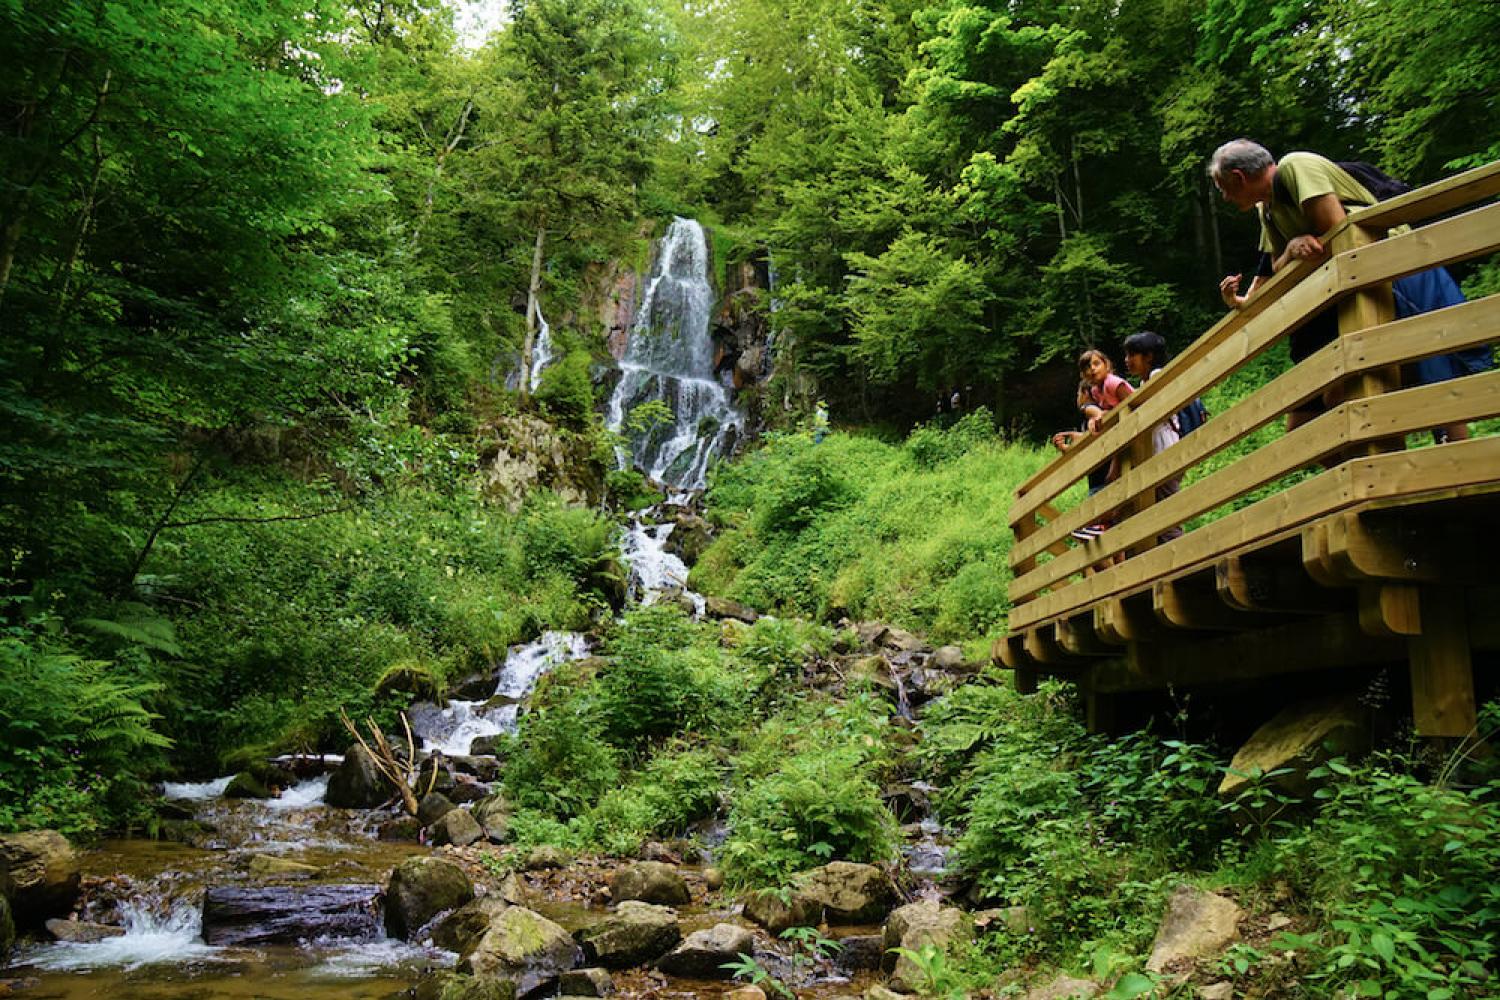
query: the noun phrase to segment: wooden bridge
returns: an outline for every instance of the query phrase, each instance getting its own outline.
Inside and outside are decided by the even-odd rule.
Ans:
[[[1431,385],[1402,388],[1401,365],[1423,358],[1500,341],[1500,294],[1396,321],[1391,280],[1500,250],[1500,163],[1494,163],[1354,213],[1324,238],[1330,257],[1290,264],[1105,418],[1103,425],[1022,485],[1009,514],[1013,531],[1010,633],[995,643],[995,658],[1014,670],[1018,688],[1029,691],[1043,674],[1076,680],[1089,703],[1091,725],[1105,728],[1119,692],[1222,685],[1333,668],[1401,664],[1409,666],[1415,726],[1425,736],[1463,736],[1475,727],[1474,653],[1500,650],[1500,435],[1430,445],[1429,428],[1500,417],[1500,369]],[[1151,454],[1151,429],[1282,340],[1330,303],[1337,303],[1340,337],[1158,454]],[[1250,451],[1240,443],[1264,427],[1280,428],[1287,412],[1320,397],[1329,408],[1315,419]],[[1084,499],[1080,480],[1114,455],[1119,457],[1120,476],[1096,495]],[[1075,542],[1070,533],[1111,513],[1117,520],[1095,540]],[[1181,492],[1157,502],[1155,487],[1186,475]],[[1158,544],[1158,535],[1181,524],[1182,537]],[[1404,224],[1412,231],[1387,237],[1388,230]]]

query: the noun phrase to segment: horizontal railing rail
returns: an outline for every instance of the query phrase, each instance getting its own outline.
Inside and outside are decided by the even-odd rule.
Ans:
[[[1493,441],[1458,442],[1399,456],[1406,434],[1500,415],[1500,371],[1401,390],[1397,365],[1500,340],[1500,294],[1393,322],[1389,281],[1500,250],[1500,204],[1472,205],[1500,196],[1500,163],[1493,163],[1353,213],[1324,239],[1335,253],[1323,262],[1296,261],[1266,283],[1244,308],[1225,317],[1112,412],[1098,429],[1031,477],[1018,491],[1009,516],[1015,540],[1011,553],[1011,631],[1054,619],[1292,525],[1395,490],[1500,480],[1500,445]],[[1315,315],[1336,304],[1343,335],[1161,453],[1150,454],[1152,429],[1278,343]],[[1330,404],[1322,415],[1158,502],[1154,493],[1313,398]],[[1114,459],[1120,475],[1097,494],[1068,506],[1066,495],[1088,471]],[[1251,505],[1249,495],[1319,462],[1334,467]],[[1236,504],[1249,505],[1158,546],[1158,535]],[[1112,515],[1112,523],[1097,539],[1072,545],[1072,532]],[[1383,239],[1386,227],[1436,219],[1419,228]],[[1458,455],[1480,465],[1458,471],[1452,464]]]

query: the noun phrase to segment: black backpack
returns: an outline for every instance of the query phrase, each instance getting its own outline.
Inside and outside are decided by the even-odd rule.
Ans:
[[[1353,160],[1331,161],[1368,190],[1377,202],[1390,199],[1413,190],[1410,185],[1386,173],[1379,168],[1365,161]],[[1272,183],[1279,201],[1290,201],[1290,193],[1287,189],[1279,171]]]

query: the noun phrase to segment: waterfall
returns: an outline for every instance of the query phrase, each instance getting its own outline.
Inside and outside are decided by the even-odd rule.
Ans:
[[[539,386],[543,370],[555,360],[555,350],[550,333],[550,326],[541,312],[540,303],[536,304],[536,314],[538,326],[533,342],[532,360],[527,381],[528,390],[535,392]],[[506,377],[506,388],[513,391],[520,387],[522,359],[518,357],[515,369]]]
[[[559,664],[588,656],[587,639],[578,633],[547,631],[535,641],[512,648],[498,676],[496,690],[490,699],[482,701],[451,700],[442,708],[425,705],[412,706],[409,716],[414,734],[423,740],[422,751],[437,751],[450,755],[467,755],[475,738],[515,731],[519,705],[544,673]]]
[[[706,238],[699,222],[676,216],[658,245],[656,260],[620,366],[622,375],[609,403],[607,421],[610,430],[627,434],[627,445],[620,456],[622,466],[630,461],[656,480],[687,489],[703,488],[710,459],[730,448],[743,428],[743,417],[732,404],[729,389],[714,372],[714,346],[708,329],[714,296],[709,279],[709,256]],[[634,408],[653,399],[667,403],[673,420],[644,430],[623,431],[626,419]]]

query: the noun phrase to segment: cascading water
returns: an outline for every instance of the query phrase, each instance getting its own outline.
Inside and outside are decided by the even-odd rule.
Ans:
[[[527,383],[529,390],[533,392],[539,387],[543,370],[555,360],[555,350],[550,334],[550,326],[545,319],[538,304],[536,308],[538,327],[533,341],[532,362],[527,375]],[[508,389],[515,390],[519,388],[521,379],[520,362],[518,359],[517,367],[507,378],[506,384]]]
[[[515,647],[510,651],[500,672],[494,697],[483,701],[450,700],[446,707],[414,706],[409,715],[414,734],[422,738],[424,751],[437,751],[450,755],[467,755],[474,739],[515,730],[519,705],[541,676],[556,665],[585,657],[589,650],[583,635],[565,632],[547,632],[534,642]]]
[[[714,346],[708,329],[713,301],[707,242],[700,223],[677,216],[658,244],[656,260],[620,366],[622,376],[609,402],[607,421],[610,430],[626,434],[629,443],[619,456],[622,464],[633,463],[654,479],[681,488],[703,488],[710,459],[728,450],[742,431],[744,418],[730,400],[730,390],[714,372]],[[643,430],[625,430],[626,418],[638,405],[655,400],[666,402],[674,419]]]
[[[645,605],[653,604],[666,593],[677,590],[693,603],[696,614],[703,614],[706,602],[703,597],[687,588],[688,568],[678,556],[666,550],[666,542],[675,526],[671,523],[649,525],[638,518],[633,520],[622,541],[622,557],[630,569],[627,593],[627,600]]]

